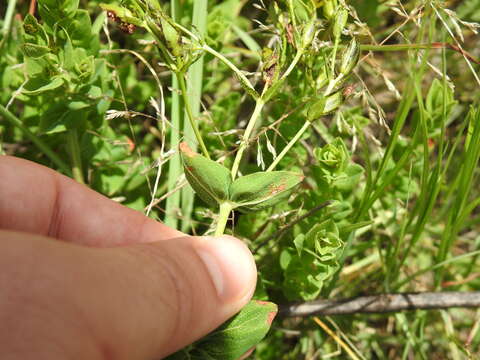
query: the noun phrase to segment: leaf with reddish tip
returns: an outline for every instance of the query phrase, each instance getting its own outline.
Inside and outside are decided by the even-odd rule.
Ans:
[[[285,171],[274,171],[270,172],[261,172],[255,173],[241,177],[234,181],[230,187],[230,200],[233,202],[236,209],[245,212],[258,211],[275,205],[289,196],[294,188],[303,180],[304,176],[301,174]]]
[[[240,312],[216,330],[194,344],[189,348],[170,356],[168,360],[237,360],[248,351],[262,340],[269,330],[272,322],[277,313],[278,309],[276,304],[264,301],[253,300],[248,303]]]
[[[216,206],[220,203],[228,199],[229,188],[232,181],[230,171],[220,164],[192,151],[186,143],[182,142],[179,147],[184,166],[185,175],[188,181],[198,196],[209,205]]]

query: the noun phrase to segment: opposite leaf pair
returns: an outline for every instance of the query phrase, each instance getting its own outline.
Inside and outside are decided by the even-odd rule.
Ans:
[[[208,204],[212,206],[217,206],[228,201],[232,208],[244,212],[258,211],[275,205],[289,196],[294,187],[300,183],[304,178],[302,174],[284,171],[260,172],[247,175],[239,178],[233,181],[230,171],[220,164],[192,151],[185,142],[180,144],[180,151],[182,156],[186,178],[198,196]]]

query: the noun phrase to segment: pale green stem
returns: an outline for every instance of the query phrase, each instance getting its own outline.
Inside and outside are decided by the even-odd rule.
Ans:
[[[225,230],[229,215],[233,208],[231,204],[229,202],[225,202],[220,204],[220,209],[219,211],[217,224],[214,236],[222,236]]]
[[[17,0],[8,0],[8,5],[4,19],[3,27],[2,28],[2,32],[3,32],[5,36],[8,32],[10,28]]]
[[[334,44],[332,57],[331,62],[331,72],[333,78],[335,75],[335,70],[336,56],[339,44],[339,38],[336,38]]]
[[[168,177],[167,182],[168,185],[167,192],[171,194],[167,198],[165,206],[165,214],[164,223],[171,228],[177,229],[178,225],[178,212],[180,208],[180,192],[174,191],[177,186],[177,182],[182,173],[182,167],[180,159],[180,155],[177,152],[169,161]],[[172,77],[171,113],[170,147],[173,149],[177,149],[180,141],[180,131],[182,124],[181,98],[179,92],[179,79],[181,76],[173,72]],[[170,0],[171,10],[171,16],[174,21],[179,21],[181,14],[180,12],[181,8],[179,0]]]
[[[292,62],[289,66],[285,72],[282,76],[280,80],[281,81],[282,81],[291,73],[302,56],[304,52],[304,49],[299,49],[301,50],[298,50]]]
[[[81,154],[80,147],[78,139],[78,134],[76,129],[70,129],[67,133],[67,144],[71,158],[73,179],[74,178],[78,183],[85,184],[83,173],[81,158]]]
[[[185,107],[188,117],[191,126],[194,132],[196,138],[205,157],[209,158],[210,160],[210,156],[204,142],[200,132],[197,124],[193,115],[188,96],[185,81],[185,76],[183,72],[177,74],[177,76],[182,95],[184,102]]]
[[[424,49],[443,48],[447,48],[438,44],[406,44],[384,45],[370,45],[366,44],[364,45],[360,45],[360,49],[363,51],[376,51],[387,52],[398,51],[415,50]]]
[[[202,91],[204,60],[203,54],[199,59],[192,64],[188,69],[186,81],[189,103],[194,119],[200,120],[200,116]],[[187,234],[192,226],[192,215],[194,204],[194,190],[190,187],[183,187],[181,190],[181,210],[182,214],[181,225],[181,231]],[[208,0],[195,0],[193,4],[192,25],[201,37],[205,35],[207,26],[208,10]],[[186,140],[193,151],[197,151],[198,146],[197,141],[194,140],[195,134],[190,122],[184,122],[183,126],[185,142]],[[189,116],[185,113],[184,118]]]
[[[0,105],[0,115],[14,126],[18,127],[25,135],[28,138],[62,171],[69,176],[73,175],[69,167],[46,143],[30,131],[22,122],[22,121],[5,108],[4,106]]]
[[[168,187],[167,192],[172,194],[166,198],[165,215],[164,223],[170,227],[176,229],[178,224],[178,210],[180,207],[180,192],[174,190],[177,186],[177,182],[182,173],[180,157],[178,153],[169,160],[168,179]],[[179,130],[181,127],[181,100],[179,92],[178,76],[172,73],[172,85],[171,118],[170,148],[174,149],[178,149],[180,138]]]
[[[287,153],[301,137],[307,129],[311,126],[312,122],[308,121],[307,121],[291,140],[289,142],[280,153],[272,163],[267,169],[266,172],[269,172],[273,170]]]
[[[219,59],[221,61],[233,71],[237,76],[242,83],[249,88],[252,93],[256,93],[256,91],[253,86],[243,73],[230,61],[224,56],[212,48],[207,45],[204,45],[200,48],[207,52]]]
[[[256,123],[258,119],[265,104],[261,97],[257,99],[254,111],[251,116],[244,134],[238,151],[234,160],[231,172],[232,176],[234,180],[237,175],[241,160],[242,160],[243,154],[248,145],[249,140]]]

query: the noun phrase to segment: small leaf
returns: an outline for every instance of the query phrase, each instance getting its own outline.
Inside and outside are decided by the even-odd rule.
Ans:
[[[208,204],[216,207],[219,203],[228,199],[229,188],[232,181],[230,171],[223,166],[203,156],[192,151],[186,142],[182,142],[179,147],[184,164],[184,169],[187,180],[200,198]]]
[[[28,89],[30,82],[26,84],[25,88],[22,91],[23,94],[30,95],[37,95],[47,91],[55,90],[64,85],[64,81],[62,77],[55,77],[52,81],[42,86],[38,87],[34,89]]]
[[[305,235],[303,234],[299,234],[293,241],[299,257],[301,256],[304,246],[305,239]]]
[[[275,171],[271,172],[260,172],[241,177],[233,182],[230,188],[230,200],[235,203],[237,209],[243,212],[256,211],[273,206],[288,197],[295,186],[299,184],[304,179],[303,175],[296,173],[284,171]]]
[[[22,50],[27,57],[38,58],[50,52],[50,48],[47,46],[39,45],[31,43],[24,43],[22,46]]]
[[[190,349],[185,349],[167,358],[169,360],[185,360],[189,359],[216,360],[237,360],[249,350],[260,342],[267,333],[278,310],[277,305],[273,303],[264,301],[254,300],[248,303],[240,312],[216,330],[203,339],[194,344]]]

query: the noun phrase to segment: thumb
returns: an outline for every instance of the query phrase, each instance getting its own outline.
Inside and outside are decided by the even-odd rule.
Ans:
[[[211,331],[237,312],[248,302],[255,288],[256,270],[252,255],[242,242],[232,237],[183,237],[151,243],[114,248],[87,248],[35,235],[0,231],[0,285],[7,297],[0,296],[0,321],[4,330],[0,330],[0,358],[9,353],[20,353],[26,358],[31,358],[24,352],[32,351],[38,359],[151,359],[163,357],[187,345]]]

